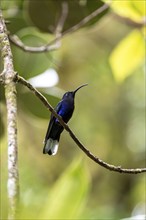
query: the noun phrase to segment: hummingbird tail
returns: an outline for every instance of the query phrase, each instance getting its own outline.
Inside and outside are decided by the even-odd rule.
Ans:
[[[49,138],[45,143],[43,151],[44,154],[48,154],[47,153],[50,155],[55,155],[57,153],[59,144],[58,140],[54,140],[51,138]]]

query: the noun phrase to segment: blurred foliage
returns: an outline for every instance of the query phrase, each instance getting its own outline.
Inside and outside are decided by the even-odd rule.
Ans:
[[[49,67],[52,65],[53,53],[50,54],[49,52],[45,53],[27,53],[21,50],[15,46],[12,46],[14,59],[14,64],[15,68],[20,74],[21,75],[25,77],[26,79],[39,74],[44,71]],[[52,40],[52,36],[48,36],[48,34],[40,33],[38,32],[36,28],[32,27],[27,27],[18,31],[17,34],[20,37],[24,44],[32,46],[40,46],[46,44],[48,41],[48,39]],[[34,63],[38,63],[40,65],[33,65]],[[23,58],[23,63],[22,60],[22,56]],[[27,67],[27,72],[26,69],[26,65]]]
[[[111,3],[111,8],[118,14],[125,17],[129,18],[135,21],[142,21],[146,15],[145,5],[145,1],[139,1],[136,0],[132,1],[113,1],[112,5]]]
[[[41,218],[50,219],[68,219],[79,218],[79,215],[85,204],[87,198],[87,194],[90,188],[88,171],[87,171],[81,158],[80,159],[76,158],[72,164],[67,169],[62,175],[60,179],[56,182],[48,196],[48,200],[46,201],[46,205],[44,205],[44,210],[42,214],[40,214],[40,220]],[[49,208],[48,206],[49,203]]]
[[[113,72],[117,81],[121,81],[125,79],[129,74],[133,73],[133,70],[140,66],[142,62],[144,62],[145,57],[145,53],[144,49],[145,45],[143,33],[138,30],[134,30],[126,37],[121,41],[112,53],[110,57],[110,63],[113,70]]]
[[[46,0],[40,1],[32,0],[30,1],[26,1],[29,3],[26,3],[27,7],[28,15],[33,23],[34,24],[41,30],[47,32],[48,34],[48,31],[52,33],[54,32],[58,21],[61,16],[62,10],[62,4],[65,0]],[[68,0],[68,9],[69,13],[68,13],[66,21],[64,25],[63,31],[67,30],[73,26],[78,23],[84,18],[86,17],[98,8],[102,6],[104,4],[103,2],[99,0],[89,1]],[[92,22],[88,23],[88,25],[92,23],[96,22],[107,12],[104,12],[99,16],[92,20]],[[50,13],[47,12],[49,11]]]
[[[111,54],[110,59],[110,63],[114,74],[116,79],[121,82],[123,80],[130,74],[132,74],[134,70],[135,69],[140,66],[143,61],[144,63],[145,53],[144,46],[145,48],[144,32],[143,28],[137,30],[137,25],[135,23],[135,28],[136,30],[134,30],[119,43]],[[134,22],[142,22],[145,20],[146,13],[145,6],[145,1],[113,1],[113,3],[111,7],[118,15],[123,16],[124,16],[126,20],[129,19],[133,21],[133,25],[134,27]]]
[[[70,34],[62,39],[62,46],[56,52],[36,54],[27,53],[12,45],[15,70],[21,75],[27,79],[40,74],[49,68],[54,68],[58,72],[59,80],[56,91],[54,88],[39,89],[46,97],[52,106],[56,105],[59,100],[57,91],[65,91],[72,90],[84,82],[90,84],[76,95],[76,107],[73,117],[69,123],[70,126],[80,140],[98,157],[109,163],[129,168],[145,167],[145,107],[144,66],[144,32],[142,28],[138,28],[122,22],[113,16],[113,11],[119,15],[140,22],[145,14],[143,10],[143,1],[115,1],[110,6],[111,10],[106,12],[75,33]],[[143,174],[135,175],[127,175],[111,172],[99,166],[84,155],[72,140],[65,130],[61,136],[59,152],[54,158],[42,154],[43,142],[48,124],[50,113],[35,96],[22,85],[17,85],[18,115],[18,133],[20,188],[20,202],[19,219],[106,219],[114,219],[127,218],[135,213],[140,214],[144,213],[145,196],[144,191],[145,179]],[[61,1],[48,1],[2,0],[1,4],[5,18],[11,22],[6,26],[10,32],[18,35],[25,44],[32,46],[40,46],[49,42],[53,39],[52,29],[45,29],[51,26],[55,27],[61,8]],[[4,90],[1,85],[1,107],[0,111],[1,117],[0,121],[1,125],[0,133],[1,141],[1,177],[2,219],[6,219],[7,213],[7,145],[6,108],[4,100]],[[65,24],[65,31],[104,3],[100,1],[80,0],[82,1],[69,1],[69,16]],[[4,67],[0,61],[0,70]]]

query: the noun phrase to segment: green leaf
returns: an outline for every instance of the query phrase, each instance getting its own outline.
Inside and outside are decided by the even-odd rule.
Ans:
[[[21,88],[20,90],[19,88],[18,98],[19,104],[23,110],[27,114],[33,115],[38,117],[43,118],[49,119],[50,113],[48,109],[44,106],[43,105],[40,100],[36,97],[35,97],[33,93],[29,92],[22,92],[23,88]],[[51,104],[54,108],[59,101],[59,99],[57,97],[42,93],[48,100],[50,104]]]
[[[86,199],[89,189],[90,184],[89,177],[87,170],[85,169],[83,161],[80,159],[75,159],[75,160],[61,177],[56,183],[48,195],[48,199],[44,205],[44,209],[41,213],[40,215],[40,219],[73,219],[79,217],[80,212],[81,212],[86,200]]]
[[[40,30],[47,32],[54,33],[54,31],[56,27],[61,16],[62,10],[62,4],[65,0],[46,0],[40,1],[32,0],[25,3],[27,3],[28,15],[31,20],[35,26],[36,25]],[[102,1],[98,0],[90,1],[92,0],[85,0],[81,1],[77,0],[69,0],[67,1],[68,7],[68,13],[67,18],[64,25],[63,30],[64,31],[70,28],[78,23],[84,18],[94,11],[99,8],[104,4]],[[105,13],[107,13],[108,9],[102,13],[86,25],[84,26],[87,26],[98,21]]]
[[[13,53],[14,59],[14,65],[15,69],[19,74],[23,76],[27,79],[37,75],[43,72],[51,66],[52,66],[52,59],[51,59],[54,53],[44,53],[31,53],[25,52],[15,46],[12,46]],[[29,46],[40,46],[45,44],[49,42],[49,38],[51,41],[52,37],[52,36],[48,34],[41,33],[35,28],[31,27],[27,27],[20,30],[17,34],[23,42],[25,44]]]
[[[112,70],[116,80],[120,82],[121,81],[122,81],[133,72],[136,68],[140,66],[142,63],[144,59],[144,46],[145,48],[144,40],[143,36],[141,32],[137,30],[132,31],[127,37],[122,40],[112,52],[109,59]]]

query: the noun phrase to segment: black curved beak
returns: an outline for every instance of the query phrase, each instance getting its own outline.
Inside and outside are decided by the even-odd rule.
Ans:
[[[89,84],[84,84],[80,86],[75,90],[74,91],[73,90],[74,96],[76,92],[83,87],[88,85]]]

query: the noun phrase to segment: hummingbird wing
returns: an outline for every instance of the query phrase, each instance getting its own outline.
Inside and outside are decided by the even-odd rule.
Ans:
[[[51,114],[50,121],[48,127],[47,134],[46,132],[45,143],[47,139],[48,140],[52,127],[55,122],[56,119],[53,114]],[[54,109],[56,112],[57,114],[61,108],[62,102],[61,100]]]

